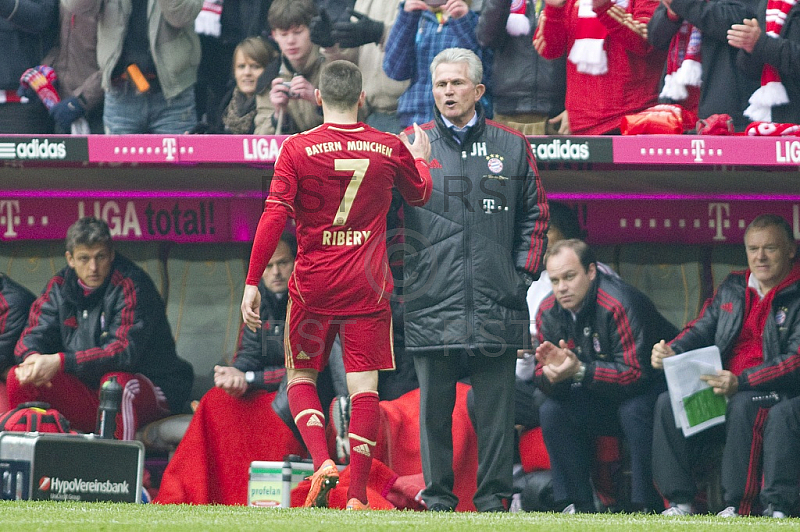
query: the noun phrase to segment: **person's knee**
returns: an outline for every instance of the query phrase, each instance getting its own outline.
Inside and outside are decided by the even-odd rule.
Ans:
[[[348,390],[351,396],[363,392],[377,392],[378,386],[378,371],[364,371],[362,372],[351,372],[346,375]]]
[[[543,431],[546,431],[551,428],[562,424],[564,420],[564,410],[558,402],[552,399],[548,398],[542,404],[539,410],[540,422]]]

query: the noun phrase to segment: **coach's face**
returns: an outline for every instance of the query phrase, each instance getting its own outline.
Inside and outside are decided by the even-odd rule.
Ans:
[[[474,114],[476,104],[484,94],[485,88],[483,84],[475,84],[469,79],[467,62],[457,62],[455,63],[442,63],[437,66],[434,72],[433,85],[433,93],[436,106],[442,115],[459,128],[463,127],[470,121]]]
[[[546,269],[551,281],[554,295],[556,299],[562,307],[573,312],[578,312],[582,307],[592,283],[596,277],[596,268],[594,263],[590,264],[588,270],[584,268],[574,250],[570,248],[562,248],[559,252],[549,257],[546,264]]]

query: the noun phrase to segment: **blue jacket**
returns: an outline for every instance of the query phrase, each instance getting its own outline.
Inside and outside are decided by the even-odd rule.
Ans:
[[[414,123],[422,124],[433,120],[434,102],[432,92],[432,80],[429,67],[436,55],[444,49],[455,47],[470,49],[481,57],[482,53],[475,34],[478,17],[477,13],[471,11],[466,15],[458,19],[450,19],[440,26],[435,14],[429,11],[406,12],[402,2],[399,7],[399,13],[386,42],[383,69],[388,77],[398,81],[411,80],[411,86],[399,97],[397,115],[402,126],[407,127]],[[489,77],[489,66],[484,58],[484,85]]]

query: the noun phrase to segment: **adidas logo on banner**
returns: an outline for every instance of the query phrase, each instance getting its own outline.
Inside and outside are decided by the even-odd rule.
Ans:
[[[353,447],[353,451],[357,452],[365,456],[370,457],[371,455],[369,447],[369,445],[365,443],[364,443],[357,446]]]
[[[297,354],[296,359],[299,360],[310,360],[310,357],[303,351],[301,351]]]
[[[309,419],[307,423],[307,427],[318,427],[322,428],[324,426],[323,425],[319,418],[316,414],[313,414]]]

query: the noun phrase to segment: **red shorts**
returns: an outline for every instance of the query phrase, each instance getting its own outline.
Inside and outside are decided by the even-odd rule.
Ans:
[[[332,344],[338,333],[342,346],[344,366],[347,373],[395,369],[393,346],[391,309],[387,305],[386,309],[369,315],[346,316],[334,316],[315,313],[294,304],[291,297],[287,304],[285,339],[286,367],[296,369],[314,369],[321,372],[327,364]]]

